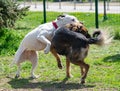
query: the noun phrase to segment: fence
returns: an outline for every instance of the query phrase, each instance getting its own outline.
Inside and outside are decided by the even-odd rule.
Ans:
[[[49,0],[45,0],[41,1],[35,0],[34,1],[30,0],[25,0],[23,1],[19,1],[21,2],[17,1],[21,4],[21,7],[28,6],[30,6],[30,10],[33,11],[45,11],[44,14],[44,22],[46,22],[46,12],[50,11],[61,12],[63,13],[68,12],[91,12],[95,13],[96,12],[95,16],[96,20],[96,28],[100,27],[98,25],[98,16],[97,11],[99,14],[103,14],[103,20],[107,19],[107,13],[115,13],[120,14],[120,1],[118,0],[103,0],[95,3],[95,1],[99,1],[97,0],[83,0],[85,1],[81,0],[70,0],[64,1],[66,0],[62,1],[64,0],[52,0],[54,1]],[[96,5],[96,9],[95,7],[95,4],[97,4],[99,5]],[[96,10],[97,8],[98,6],[98,11]],[[16,1],[18,0],[13,0]],[[57,2],[52,2],[55,1]]]
[[[75,0],[71,1],[72,0],[64,2],[60,0],[58,1],[60,2],[52,2],[48,0],[46,0],[46,10],[49,11],[64,12],[94,12],[95,10],[95,6],[94,8],[95,4],[95,1],[91,0],[88,1],[90,2],[79,2],[82,0],[78,1]],[[35,1],[29,0],[29,1],[27,0],[22,1],[24,2],[20,2],[21,6],[25,6],[30,5],[30,7],[31,5],[30,10],[35,11],[43,11],[43,2],[41,1],[37,1],[33,0]],[[120,13],[120,1],[116,2],[111,1],[107,0],[105,0],[106,2],[106,7],[107,13]],[[98,3],[99,9],[99,13],[103,13],[104,11],[104,5],[103,1],[99,1],[99,5]]]

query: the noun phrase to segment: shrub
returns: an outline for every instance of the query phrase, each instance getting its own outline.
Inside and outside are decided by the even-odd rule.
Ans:
[[[114,39],[118,39],[119,41],[120,37],[120,30],[118,29],[117,28],[114,32]]]
[[[0,0],[0,28],[9,27],[14,27],[14,25],[17,19],[19,19],[26,15],[26,10],[27,12],[29,7],[20,8],[20,7],[17,3],[13,2],[10,0]]]
[[[0,34],[0,55],[10,55],[14,54],[16,50],[17,50],[21,40],[23,39],[24,35],[25,34],[18,31],[7,29],[1,29]]]

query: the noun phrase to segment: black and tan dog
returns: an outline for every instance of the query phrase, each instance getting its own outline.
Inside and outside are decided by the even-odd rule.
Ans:
[[[66,71],[67,77],[68,77],[72,76],[70,74],[70,62],[76,65],[80,66],[81,70],[81,74],[82,76],[81,80],[81,84],[85,83],[85,79],[87,75],[87,73],[89,69],[89,65],[84,62],[84,60],[86,57],[88,53],[89,45],[91,44],[102,45],[106,43],[106,39],[104,35],[101,31],[96,31],[93,33],[93,37],[91,37],[89,33],[88,34],[87,29],[82,29],[85,26],[81,25],[83,26],[74,30],[77,30],[77,32],[71,31],[73,29],[68,27],[62,27],[57,30],[54,37],[53,38],[51,43],[53,44],[51,46],[52,52],[57,53],[61,55],[67,56],[66,57]],[[58,67],[62,67],[61,62],[59,58],[59,55],[57,60],[58,64]],[[84,31],[86,30],[86,32]]]
[[[76,23],[66,24],[64,27],[69,29],[71,31],[80,33],[84,35],[88,38],[91,38],[90,34],[89,34],[87,29],[83,24],[82,22],[74,22]],[[51,45],[51,52],[55,57],[57,61],[58,65],[58,68],[62,69],[62,66],[61,61],[59,55],[54,49]],[[70,77],[70,75],[67,75],[67,77]],[[68,71],[67,70],[67,72],[68,72]]]

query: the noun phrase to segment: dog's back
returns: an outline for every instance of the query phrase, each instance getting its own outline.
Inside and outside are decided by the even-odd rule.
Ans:
[[[105,44],[107,39],[105,39],[105,38],[102,32],[101,31],[97,31],[92,34],[97,36],[96,37],[86,38],[87,37],[83,35],[83,34],[71,31],[68,28],[62,27],[58,29],[57,29],[55,34],[52,40],[52,46],[55,48],[56,52],[60,54],[61,55],[70,56],[68,57],[72,60],[70,61],[75,60],[83,60],[87,55],[88,50],[89,46],[89,44],[92,44],[101,45]]]
[[[67,28],[63,27],[59,28],[56,32],[55,35],[52,40],[52,47],[53,45],[56,50],[58,54],[59,53],[61,55],[68,55],[68,53],[70,53],[71,48],[74,49],[86,48],[88,44],[87,42],[88,40],[85,36],[80,33],[78,33],[71,31]]]

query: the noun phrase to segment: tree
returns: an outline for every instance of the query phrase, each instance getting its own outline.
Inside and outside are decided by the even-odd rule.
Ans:
[[[19,19],[26,15],[26,10],[27,12],[29,7],[25,7],[21,8],[19,4],[16,3],[11,1],[12,0],[0,0],[0,28],[5,28],[12,27],[10,28],[14,27],[14,25],[17,19]]]

